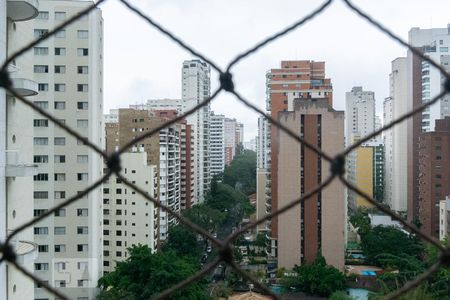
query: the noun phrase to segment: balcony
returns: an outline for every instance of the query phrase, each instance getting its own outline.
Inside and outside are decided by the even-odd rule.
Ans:
[[[7,150],[6,153],[6,176],[9,177],[18,177],[33,176],[37,174],[38,170],[37,168],[38,166],[34,164],[25,164],[20,162],[19,154],[17,150]]]
[[[35,18],[38,14],[38,8],[39,4],[37,0],[7,0],[7,17],[14,21],[14,22],[23,21],[29,20]]]
[[[34,81],[28,79],[22,78],[11,78],[13,89],[17,94],[24,97],[37,95],[38,93],[38,84]],[[7,94],[10,96],[13,96],[8,92],[7,90]]]

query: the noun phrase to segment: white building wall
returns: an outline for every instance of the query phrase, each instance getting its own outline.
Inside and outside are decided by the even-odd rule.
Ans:
[[[357,136],[362,138],[374,131],[375,127],[375,97],[374,92],[368,91],[363,91],[362,87],[353,87],[351,91],[346,93],[346,142],[347,146],[353,143],[353,138]]]
[[[104,271],[109,272],[113,271],[119,261],[125,260],[128,256],[127,248],[139,244],[146,245],[155,252],[157,247],[158,231],[157,209],[152,202],[148,201],[143,197],[126,186],[113,175],[103,186],[103,217]],[[122,175],[153,197],[157,194],[157,183],[158,177],[156,165],[147,165],[147,152],[135,152],[133,153],[122,153],[121,158],[123,167]]]
[[[186,118],[188,123],[193,125],[196,143],[195,154],[196,166],[195,170],[196,174],[196,183],[197,201],[202,202],[209,189],[211,180],[210,169],[209,144],[210,118],[211,108],[210,110],[210,103]],[[210,95],[210,67],[205,63],[199,60],[183,61],[182,74],[182,91],[183,113],[207,99]]]
[[[406,211],[407,207],[407,123],[403,122],[384,132],[385,156],[385,201],[394,211]],[[403,57],[395,59],[392,63],[392,72],[390,75],[390,97],[385,100],[384,105],[384,124],[386,125],[403,115],[408,111],[407,104],[407,90],[406,86],[407,82],[407,59]]]
[[[211,172],[211,177],[224,171],[225,163],[225,115],[215,115],[212,111],[210,122],[210,150]]]
[[[29,51],[33,58],[33,65],[41,65],[48,66],[48,73],[34,73],[34,81],[43,84],[48,84],[47,91],[42,91],[33,100],[47,103],[45,107],[51,113],[101,148],[103,143],[102,89],[103,85],[103,22],[100,9],[96,9],[87,16],[66,28],[65,33],[48,39],[37,46],[48,48],[48,55],[38,55],[35,49]],[[35,225],[36,230],[41,227],[47,228],[49,234],[35,234],[34,239],[38,245],[48,246],[48,252],[40,252],[36,262],[48,264],[48,270],[35,270],[35,274],[57,288],[71,299],[82,297],[95,298],[97,282],[102,272],[102,191],[98,188],[60,212],[60,216],[52,216]],[[34,138],[48,138],[48,145],[34,145],[33,154],[48,156],[48,162],[40,162],[38,172],[48,176],[47,180],[34,182],[34,192],[43,191],[48,192],[48,199],[34,199],[34,210],[48,209],[83,190],[101,177],[103,172],[103,160],[100,156],[49,121],[48,127],[34,127]],[[57,15],[66,19],[93,3],[89,1],[44,1],[40,2],[40,11],[48,12],[48,19],[37,19],[33,21],[33,29],[51,29],[64,20],[56,18],[56,13],[66,13]],[[35,297],[54,299],[52,295],[37,287],[35,291]],[[88,226],[88,234],[78,234],[77,226]],[[64,138],[64,144],[55,144],[55,138]],[[56,91],[56,84],[65,84],[60,91]],[[34,119],[43,119],[40,115],[35,114]],[[79,266],[88,264],[87,270]],[[65,263],[64,268],[58,267],[61,263]],[[60,51],[60,55],[56,55],[56,48]],[[29,34],[35,35],[32,29]]]

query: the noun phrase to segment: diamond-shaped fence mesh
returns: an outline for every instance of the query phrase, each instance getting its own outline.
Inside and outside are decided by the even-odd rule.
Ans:
[[[441,267],[450,267],[450,247],[445,247],[435,238],[426,234],[410,222],[406,221],[399,215],[379,203],[345,178],[345,158],[350,152],[376,136],[426,109],[429,106],[437,102],[444,96],[450,93],[450,75],[443,67],[403,40],[348,0],[341,0],[348,8],[363,19],[398,43],[407,48],[415,55],[439,70],[445,81],[442,91],[431,100],[419,106],[397,119],[379,129],[350,146],[341,153],[333,157],[328,155],[284,126],[279,122],[240,95],[234,88],[231,69],[239,62],[268,44],[309,22],[330,7],[333,0],[324,1],[318,8],[288,27],[273,35],[268,37],[256,45],[236,56],[223,71],[210,59],[193,48],[145,14],[127,0],[120,0],[124,6],[168,38],[193,55],[203,60],[219,73],[219,88],[207,99],[183,114],[148,132],[134,139],[113,154],[108,155],[93,143],[59,120],[27,99],[16,93],[12,85],[7,68],[10,63],[42,41],[47,39],[74,22],[94,9],[107,0],[100,0],[88,7],[42,36],[11,55],[2,65],[0,71],[0,87],[8,91],[11,95],[51,121],[71,135],[102,156],[106,162],[108,171],[102,178],[89,187],[49,210],[12,231],[4,242],[0,243],[1,263],[8,263],[14,266],[29,278],[60,299],[68,299],[61,292],[44,282],[19,264],[12,245],[12,238],[25,229],[46,218],[57,210],[75,202],[103,184],[113,173],[125,184],[157,207],[162,208],[184,225],[206,238],[219,249],[217,258],[203,267],[198,273],[176,284],[158,295],[153,299],[165,299],[175,292],[179,291],[195,281],[200,279],[224,261],[242,277],[251,282],[262,291],[275,299],[281,299],[266,286],[241,268],[234,260],[232,248],[232,243],[241,235],[247,231],[283,213],[306,200],[327,187],[332,181],[339,180],[348,188],[365,199],[381,211],[399,222],[409,231],[428,243],[437,248],[440,253],[438,262],[411,281],[386,296],[386,299],[393,299],[407,292],[421,284],[431,276]],[[121,167],[120,155],[125,152],[136,143],[153,135],[165,127],[182,119],[214,100],[220,92],[231,93],[243,104],[267,119],[272,124],[291,137],[320,156],[331,164],[330,175],[319,185],[299,198],[258,220],[237,230],[223,240],[213,237],[210,233],[164,205],[131,182],[120,173]]]

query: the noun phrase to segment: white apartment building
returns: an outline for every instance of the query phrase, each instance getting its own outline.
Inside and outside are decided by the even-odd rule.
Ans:
[[[385,148],[385,186],[384,195],[385,201],[394,211],[406,211],[407,207],[407,159],[408,155],[407,146],[407,123],[403,122],[383,133],[383,137]],[[389,76],[390,88],[390,97],[387,97],[384,102],[384,124],[388,124],[408,111],[407,102],[407,58],[401,57],[392,61],[392,72]]]
[[[14,229],[33,218],[33,190],[29,187],[33,186],[33,177],[36,173],[38,167],[33,164],[33,154],[31,150],[33,146],[33,111],[0,87],[0,242],[4,242],[6,238]],[[0,0],[0,60],[1,64],[18,49],[33,38],[31,20],[38,15],[39,3],[35,1],[14,1]],[[2,262],[0,266],[0,299],[34,299],[34,284],[14,267]],[[24,97],[37,95],[38,85],[32,79],[32,54],[26,52],[8,65],[8,69],[14,91]],[[10,243],[17,256],[16,262],[29,271],[33,273],[34,261],[37,256],[38,247],[33,241],[33,228],[29,227],[13,237]]]
[[[346,108],[345,112],[346,126],[346,145],[348,146],[352,144],[355,136],[362,138],[373,132],[375,129],[375,96],[373,91],[363,91],[362,86],[352,87],[351,92],[346,92]]]
[[[243,143],[243,148],[247,150],[255,151],[256,153],[257,145],[257,137],[256,137],[252,139],[251,139],[248,141]]]
[[[44,109],[100,147],[104,144],[102,138],[103,118],[102,114],[103,92],[103,22],[100,9],[95,9],[88,15],[46,40],[37,45],[30,52],[32,56],[33,80],[38,83],[38,95],[33,98],[35,104]],[[34,242],[39,246],[39,255],[36,260],[34,274],[58,289],[70,299],[82,300],[95,298],[97,282],[102,272],[102,189],[96,189],[74,203],[58,211],[53,215],[34,225]],[[34,161],[38,166],[38,174],[34,176],[34,214],[37,216],[90,186],[103,175],[103,162],[102,157],[39,114],[34,114],[33,125],[33,148]],[[49,1],[44,0],[39,2],[39,15],[33,22],[27,35],[36,38],[46,33],[59,24],[94,3],[90,1]],[[37,283],[35,290],[35,299],[54,299],[54,296],[45,291]]]
[[[257,151],[257,169],[270,169],[270,166],[267,165],[270,164],[270,125],[266,118],[262,116],[258,116],[258,135],[256,153]]]
[[[209,142],[210,136],[210,117],[211,111],[210,104],[208,104],[186,118],[188,123],[193,125],[194,137],[196,142],[195,153],[195,160],[196,164],[194,169],[196,174],[195,187],[197,195],[197,201],[203,202],[207,192],[209,191],[211,179]],[[183,113],[197,105],[210,97],[210,66],[198,59],[183,62],[182,71],[182,91]]]
[[[224,136],[225,158],[225,165],[229,165],[233,159],[235,155],[236,151],[237,140],[239,137],[240,133],[238,128],[239,128],[238,124],[235,119],[225,118],[224,123]]]
[[[219,174],[223,172],[225,167],[225,115],[217,115],[211,112],[210,123],[210,154],[211,172],[211,176]]]
[[[449,66],[450,50],[450,23],[447,28],[434,28],[428,29],[412,28],[409,32],[409,43],[415,47],[420,47],[429,58],[442,65],[448,70],[450,70]],[[433,97],[441,92],[443,79],[439,71],[423,60],[421,67],[422,75],[421,81],[422,85],[422,103],[430,101]],[[426,108],[422,113],[422,131],[428,132],[434,130],[435,120],[444,118],[446,116],[450,116],[450,98],[448,95],[435,104]],[[408,56],[412,56],[409,50]]]
[[[439,204],[439,238],[441,241],[445,239],[450,237],[450,196],[446,196],[446,199],[440,201]]]
[[[152,251],[156,251],[158,238],[158,210],[152,202],[148,201],[143,197],[122,183],[120,179],[113,175],[109,179],[103,186],[103,260],[104,274],[113,271],[117,263],[126,259],[128,255],[127,248],[140,244],[147,245]],[[156,165],[147,165],[147,152],[128,152],[121,155],[121,159],[123,167],[122,172],[123,176],[153,197],[157,196],[158,177]]]
[[[185,110],[184,103],[181,99],[172,99],[164,98],[162,99],[149,99],[145,102],[147,103],[130,105],[129,108],[131,108],[141,110],[175,110],[180,114]]]

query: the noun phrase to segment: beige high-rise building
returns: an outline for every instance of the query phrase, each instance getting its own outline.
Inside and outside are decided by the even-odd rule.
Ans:
[[[320,251],[328,263],[343,271],[344,266],[345,236],[346,216],[346,205],[344,187],[339,181],[333,181],[330,185],[305,201],[300,205],[294,207],[278,217],[278,268],[284,267],[290,269],[297,265],[313,262]],[[329,176],[330,164],[280,130],[278,130],[277,153],[278,187],[277,191],[278,207],[282,207],[315,188]],[[327,99],[293,99],[293,111],[279,112],[279,121],[299,136],[318,147],[330,156],[336,155],[344,149],[344,111],[334,111]]]
[[[34,81],[38,83],[38,93],[33,99],[34,103],[51,114],[99,147],[103,144],[102,116],[103,94],[103,21],[100,9],[94,9],[91,13],[35,46],[30,52]],[[85,196],[34,225],[34,241],[38,246],[39,253],[34,263],[34,274],[71,299],[94,299],[97,292],[97,282],[102,272],[102,189],[95,189]],[[38,166],[38,174],[34,176],[34,215],[38,216],[88,187],[101,178],[103,174],[103,160],[101,156],[41,115],[36,113],[33,116],[33,148],[34,161]],[[28,27],[25,36],[31,40],[44,35],[59,24],[94,3],[90,1],[51,1],[41,0],[39,4],[39,14]],[[56,299],[53,295],[46,292],[38,282],[35,286],[35,299]]]
[[[152,202],[148,201],[142,196],[127,186],[123,184],[121,180],[113,175],[108,180],[103,186],[103,265],[105,274],[114,270],[118,262],[125,260],[128,254],[127,248],[139,244],[146,245],[154,251],[156,251],[158,238],[158,210]],[[158,174],[156,166],[147,164],[147,152],[128,152],[121,155],[122,171],[123,176],[154,198],[157,193]]]

